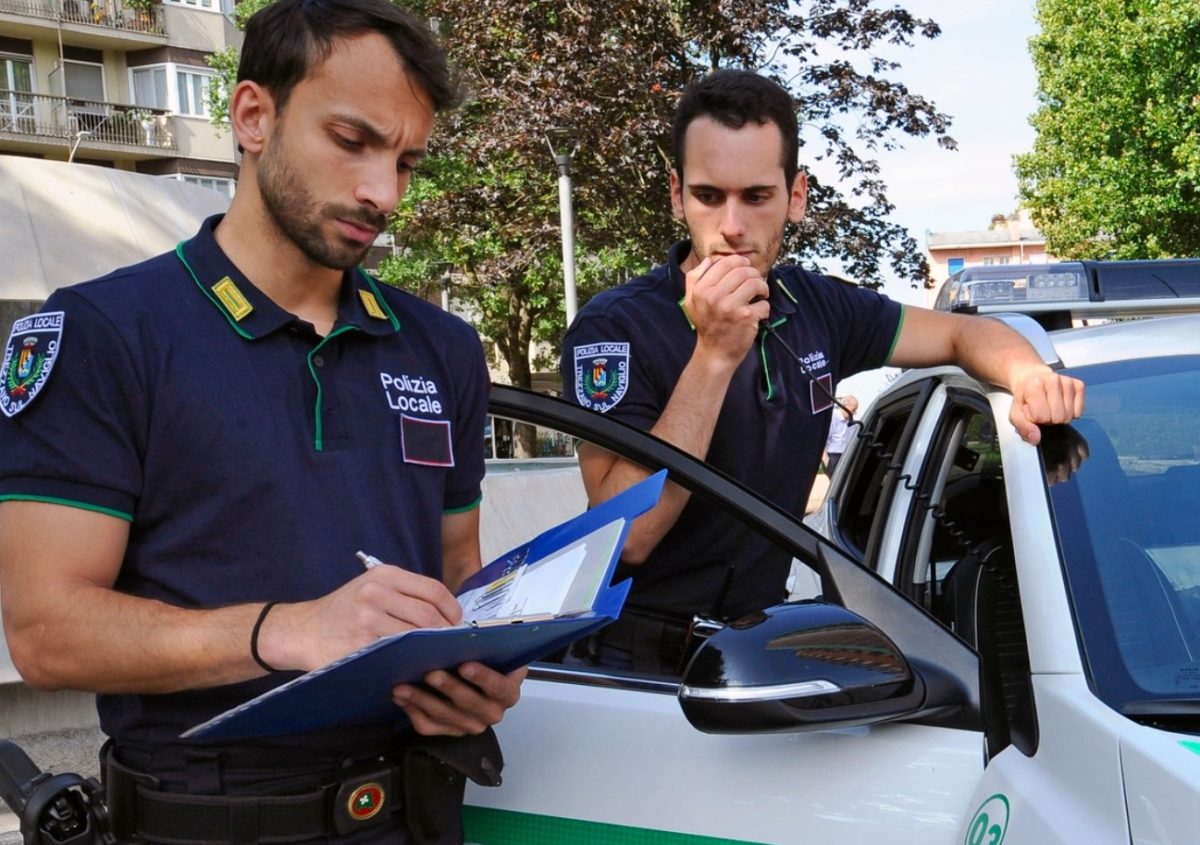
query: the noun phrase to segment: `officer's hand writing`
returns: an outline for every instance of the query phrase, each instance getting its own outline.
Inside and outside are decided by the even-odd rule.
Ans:
[[[1019,374],[1010,388],[1013,395],[1013,401],[1010,413],[1010,421],[1023,439],[1036,446],[1040,441],[1041,433],[1037,425],[1068,423],[1082,414],[1084,405],[1084,385],[1080,380],[1054,373],[1047,367],[1042,366],[1028,369]]]
[[[258,642],[260,656],[275,668],[311,670],[326,664],[385,636],[416,628],[435,628],[458,624],[461,620],[461,608],[456,599],[440,581],[388,565],[370,569],[333,592],[313,601],[279,605],[272,609],[261,629]]]
[[[522,668],[505,675],[473,661],[459,666],[457,674],[447,671],[434,671],[426,674],[425,681],[433,691],[410,685],[399,685],[393,689],[393,701],[405,711],[417,732],[424,735],[443,735],[458,736],[480,733],[503,718],[505,712],[519,701],[521,684],[528,670]]]
[[[714,355],[721,361],[731,366],[740,364],[757,335],[759,323],[769,317],[769,287],[747,258],[738,254],[705,258],[685,276],[686,291],[684,305],[696,331],[698,349]]]

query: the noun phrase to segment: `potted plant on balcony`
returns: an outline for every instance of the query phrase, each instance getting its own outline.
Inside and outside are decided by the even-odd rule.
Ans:
[[[133,22],[137,29],[148,32],[155,31],[153,10],[155,6],[159,5],[159,0],[123,0],[123,5],[131,14]]]

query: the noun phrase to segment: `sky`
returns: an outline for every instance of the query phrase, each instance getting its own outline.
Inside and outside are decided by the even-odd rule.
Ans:
[[[953,117],[949,134],[959,143],[956,151],[943,150],[931,138],[906,139],[903,149],[878,154],[889,198],[897,208],[890,219],[906,228],[923,248],[926,232],[986,228],[994,214],[1015,211],[1017,187],[1011,156],[1031,149],[1035,135],[1027,120],[1036,108],[1036,75],[1027,49],[1027,39],[1037,31],[1033,0],[896,0],[916,16],[932,18],[942,27],[942,34],[933,41],[921,38],[913,48],[898,48],[885,54],[902,64],[891,76],[933,102],[939,110]],[[848,378],[841,389],[868,400],[887,383],[884,375],[877,373]],[[889,278],[884,290],[889,296],[904,302],[924,304],[923,292],[912,290],[908,282]]]

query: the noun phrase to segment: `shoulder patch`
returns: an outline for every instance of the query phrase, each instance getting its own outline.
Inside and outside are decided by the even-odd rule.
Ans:
[[[64,321],[64,311],[40,313],[15,321],[9,336],[0,370],[0,410],[10,419],[30,404],[48,380],[61,344]]]
[[[601,342],[574,347],[575,388],[577,400],[581,406],[603,413],[616,406],[626,393],[629,383],[630,343]]]

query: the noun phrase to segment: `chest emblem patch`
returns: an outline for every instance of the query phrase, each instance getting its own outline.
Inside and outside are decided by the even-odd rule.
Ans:
[[[810,405],[813,415],[819,414],[833,407],[833,384],[832,375],[827,372],[811,379],[809,384],[810,390]]]
[[[0,410],[8,417],[12,417],[28,406],[47,382],[60,347],[65,314],[61,311],[36,314],[16,321],[9,336],[0,370]]]
[[[604,413],[614,407],[625,395],[629,385],[630,343],[602,342],[575,347],[574,353],[575,387],[577,400],[581,406]]]

